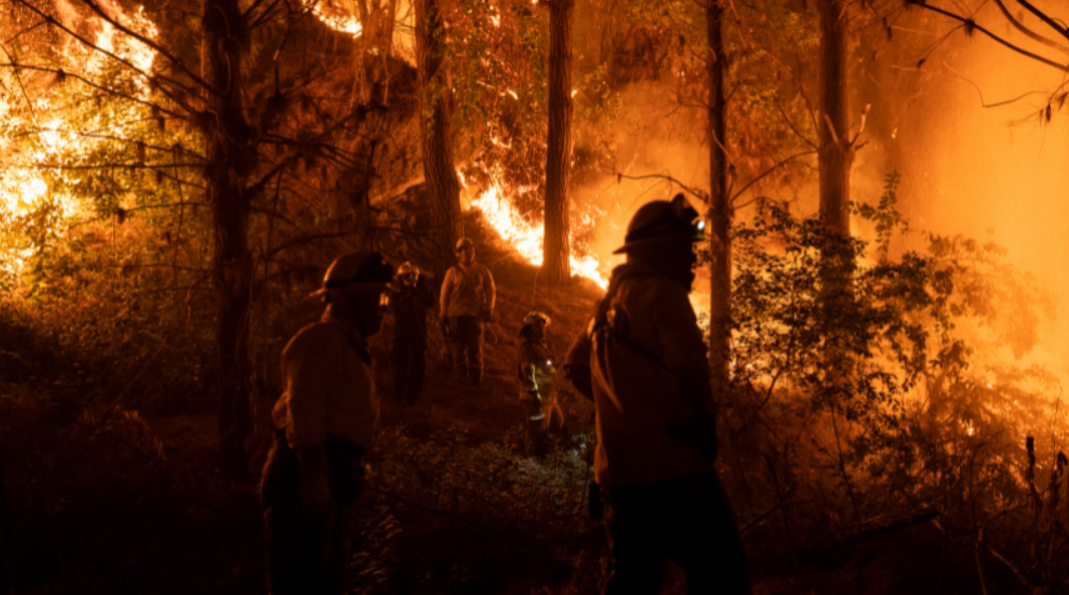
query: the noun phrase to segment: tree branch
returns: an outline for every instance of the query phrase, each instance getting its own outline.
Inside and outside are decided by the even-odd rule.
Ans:
[[[1026,9],[1065,38],[1069,39],[1069,28],[1060,25],[1052,18],[1045,13],[1034,6],[1027,0],[1017,0],[1015,1]]]
[[[959,22],[970,31],[974,30],[984,34],[991,39],[1013,51],[1030,58],[1038,62],[1052,67],[1069,74],[1069,65],[1059,63],[1024,49],[1004,39],[978,24],[973,19],[964,17],[955,13],[930,5],[921,0],[905,0],[910,4],[932,11]],[[1024,0],[1016,0],[1020,3]]]
[[[1046,38],[1034,32],[1030,29],[1019,22],[1006,7],[1002,0],[994,0],[996,4],[1007,20],[1018,30],[1031,39],[1038,42],[1063,52],[1069,53],[1069,47],[1065,46],[1054,41]]]
[[[199,85],[217,95],[221,95],[221,93],[205,81],[197,74],[193,72],[180,60],[156,42],[130,29],[109,16],[98,6],[94,0],[80,0],[90,9],[121,32],[141,42],[166,58]],[[25,0],[18,0],[24,3]]]

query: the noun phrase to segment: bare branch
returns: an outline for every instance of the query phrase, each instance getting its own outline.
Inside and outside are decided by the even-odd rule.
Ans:
[[[1063,72],[1069,73],[1069,65],[1059,63],[1024,49],[1004,39],[977,23],[973,19],[964,17],[955,13],[939,8],[918,0],[906,0],[911,4],[932,11],[959,22],[970,30],[982,33],[991,39],[1013,51],[1030,58],[1040,63],[1050,66]],[[1024,0],[1016,0],[1020,3]]]
[[[220,93],[190,69],[179,59],[173,55],[165,48],[154,41],[130,29],[109,16],[98,6],[94,0],[81,0],[85,5],[118,30],[151,48],[167,59],[199,85],[216,95]],[[24,3],[25,0],[18,0]]]
[[[804,156],[816,154],[818,150],[814,149],[794,154],[782,160],[757,176],[745,185],[731,197],[731,202],[739,197],[747,190],[762,179],[782,167],[795,160]]]
[[[46,14],[25,0],[15,0],[43,18],[47,23],[56,27],[92,50],[107,56],[148,80],[152,82],[153,76],[144,72],[129,61],[111,52],[101,48],[64,25],[50,15]],[[178,87],[184,87],[180,82],[165,76],[156,76],[155,78],[161,81],[165,81]],[[194,80],[209,90],[216,92],[194,75]]]
[[[1033,6],[1028,0],[1016,0],[1016,2],[1022,6],[1061,35],[1067,39],[1069,39],[1069,28],[1058,24],[1054,19],[1042,11]]]
[[[1031,39],[1038,42],[1063,52],[1069,53],[1069,47],[1065,46],[1038,34],[1033,31],[1019,22],[1006,7],[1002,0],[994,0],[1006,19],[1018,30]]]
[[[59,69],[14,63],[13,61],[6,63],[0,63],[0,68],[9,67],[16,70],[23,69],[39,72],[50,73],[72,78],[80,81],[88,86],[113,96],[128,100],[157,110],[160,112],[179,119],[185,119],[184,115],[167,109],[156,104],[122,92],[106,87],[95,82],[80,75]]]

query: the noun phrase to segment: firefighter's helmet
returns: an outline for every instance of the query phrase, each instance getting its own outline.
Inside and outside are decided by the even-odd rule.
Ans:
[[[399,282],[405,285],[415,285],[419,277],[420,271],[416,266],[407,261],[398,266],[396,277]]]
[[[360,285],[371,284],[381,284],[384,290],[393,277],[393,268],[379,252],[356,252],[339,257],[330,265],[323,279],[323,287],[314,294],[322,294],[330,290],[345,289]]]
[[[524,317],[519,334],[520,336],[524,336],[531,332],[537,324],[541,324],[543,328],[550,324],[550,318],[546,315],[537,311],[531,311]]]
[[[473,241],[469,238],[465,237],[461,237],[457,242],[455,247],[455,251],[458,252],[464,249],[474,249],[474,245]]]
[[[678,194],[670,201],[652,201],[639,208],[632,218],[628,226],[624,245],[612,253],[617,254],[624,253],[637,246],[666,241],[678,241],[695,242],[703,240],[705,223],[703,220],[693,221],[698,218],[698,212],[688,204],[683,194]]]
[[[546,315],[537,311],[531,311],[524,317],[523,322],[524,326],[532,325],[540,322],[544,325],[548,326],[550,323],[550,318]]]

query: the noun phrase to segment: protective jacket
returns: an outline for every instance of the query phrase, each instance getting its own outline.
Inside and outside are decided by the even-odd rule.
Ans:
[[[440,315],[449,317],[470,316],[482,318],[494,309],[496,297],[496,289],[489,269],[480,263],[476,262],[469,266],[459,264],[449,269],[444,278],[440,296]]]
[[[544,343],[528,338],[520,346],[517,364],[517,374],[523,385],[524,395],[532,388],[537,389],[540,399],[546,399],[550,398],[556,371],[554,359],[548,348]]]
[[[329,434],[370,451],[374,442],[375,429],[379,415],[379,405],[370,366],[370,357],[359,338],[359,333],[350,324],[331,316],[328,308],[321,321],[305,327],[294,336],[284,349],[281,362],[284,391],[272,411],[272,418],[277,428],[284,429],[288,447],[323,445]]]
[[[595,454],[595,480],[602,485],[639,485],[708,470],[715,455],[715,405],[710,384],[705,344],[685,288],[678,282],[665,278],[657,268],[641,263],[629,263],[615,268],[607,295],[585,333],[570,348],[563,371],[579,391],[595,401],[598,444]]]

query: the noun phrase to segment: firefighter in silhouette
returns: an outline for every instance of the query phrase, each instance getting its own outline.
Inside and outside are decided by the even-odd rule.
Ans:
[[[390,354],[396,399],[405,404],[415,404],[423,387],[426,361],[425,357],[427,340],[427,310],[435,305],[435,295],[420,270],[408,261],[399,266],[391,295],[389,308],[393,318],[393,340]]]
[[[527,456],[541,456],[545,454],[545,444],[547,435],[553,431],[563,431],[564,427],[563,413],[557,401],[554,386],[556,371],[556,361],[547,344],[545,331],[550,322],[549,317],[537,311],[526,314],[519,334],[523,339],[518,352],[517,373],[522,384],[520,399],[524,406],[525,448]]]
[[[450,352],[450,367],[463,372],[474,386],[481,383],[483,370],[482,348],[484,325],[490,321],[495,303],[496,291],[492,276],[488,268],[476,262],[473,242],[466,237],[460,239],[456,245],[458,264],[447,271],[443,280],[440,297],[440,323],[445,332]]]
[[[277,432],[263,472],[261,491],[266,530],[270,590],[275,595],[343,595],[354,506],[365,482],[365,456],[373,446],[379,411],[367,342],[380,328],[394,271],[379,253],[353,253],[334,260],[318,292],[328,305],[320,321],[302,328],[284,348],[281,364],[284,392],[271,413]]]
[[[717,453],[716,404],[711,390],[705,343],[688,297],[694,277],[693,242],[701,239],[702,222],[695,223],[697,213],[680,193],[671,201],[654,201],[640,207],[629,224],[624,245],[615,252],[626,254],[626,263],[614,268],[606,294],[586,330],[571,346],[562,370],[578,391],[594,401],[596,412],[595,482],[599,490],[592,490],[592,512],[603,515],[609,538],[612,561],[605,594],[658,594],[667,557],[687,571],[688,593],[749,594],[750,588],[747,562],[731,510],[713,466]]]

